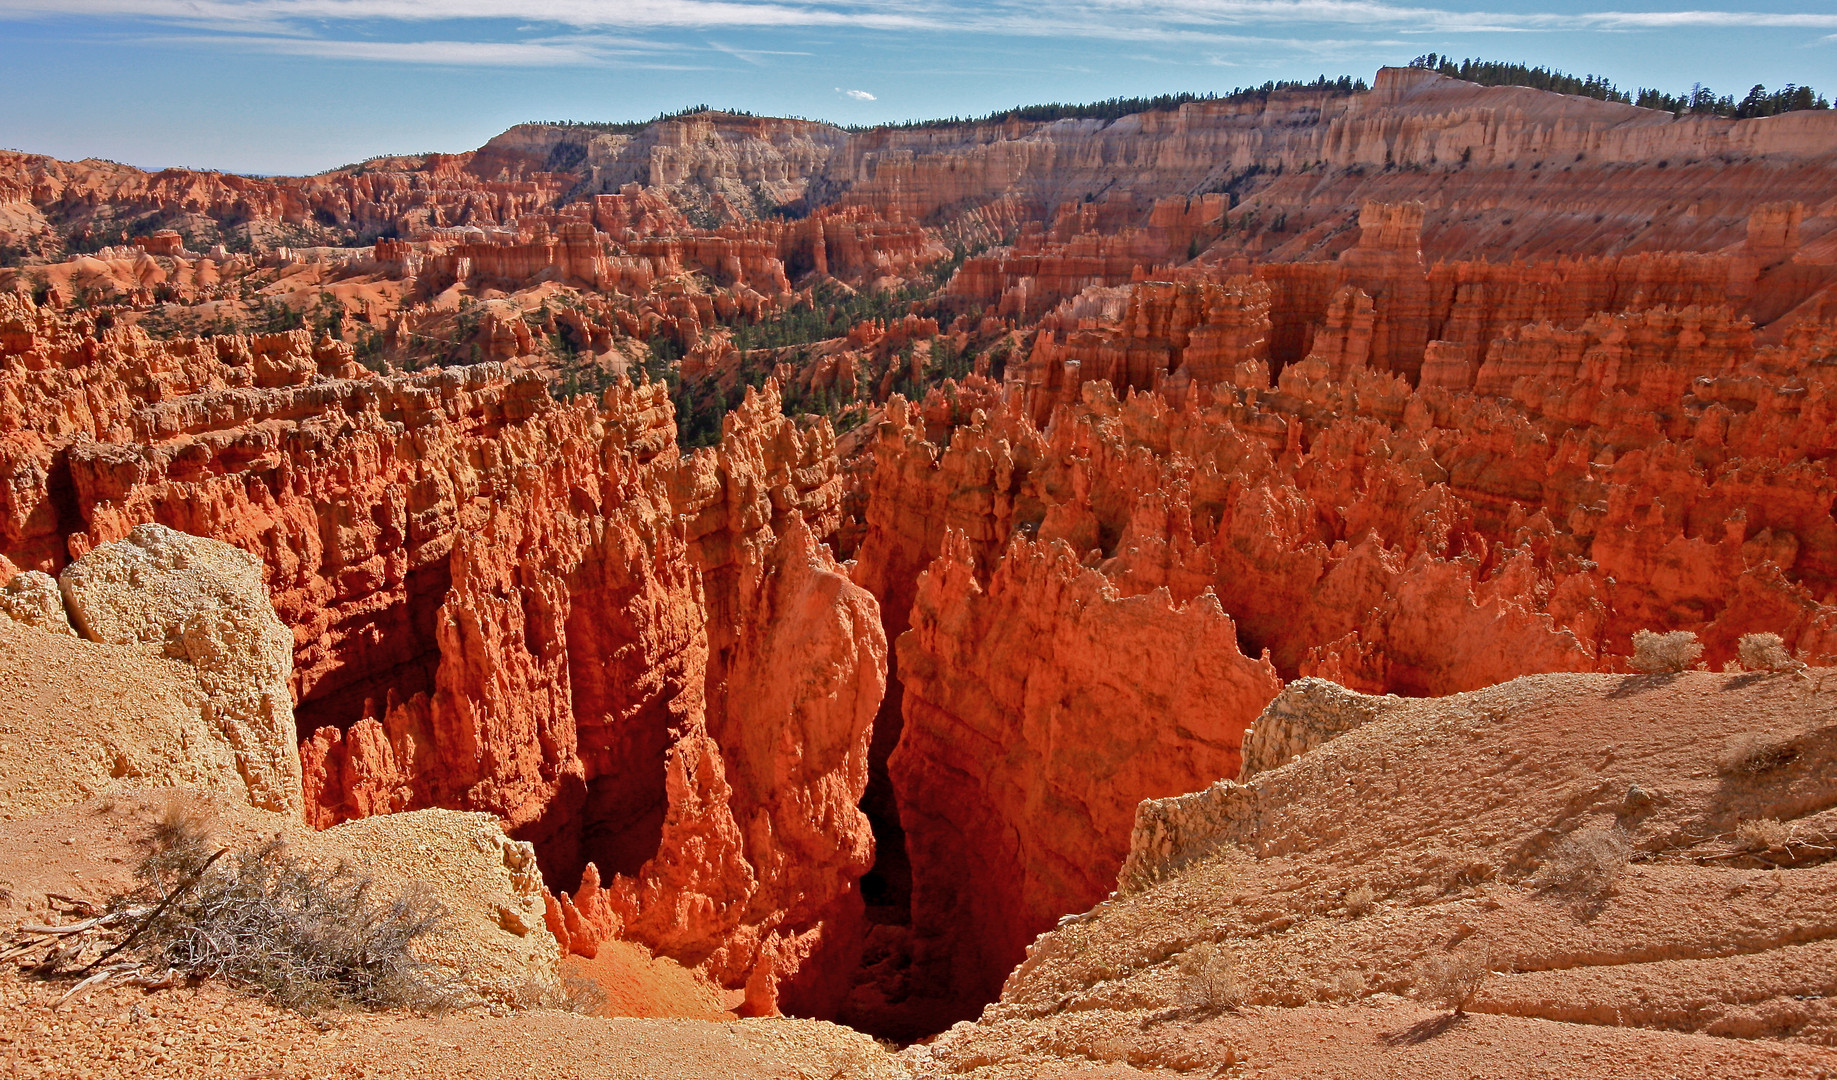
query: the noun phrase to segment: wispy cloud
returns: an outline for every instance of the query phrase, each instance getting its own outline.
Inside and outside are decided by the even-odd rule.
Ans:
[[[646,37],[665,30],[811,29],[845,31],[948,31],[954,34],[999,35],[1309,50],[1333,47],[1312,37],[1313,28],[1370,46],[1372,29],[1385,36],[1587,30],[1625,32],[1732,27],[1837,31],[1837,13],[1697,9],[1556,13],[1497,0],[1498,10],[1459,10],[1394,0],[1064,0],[1049,6],[1030,0],[740,0],[522,0],[511,13],[500,0],[0,0],[0,21],[44,18],[127,19],[214,36],[221,46],[359,60],[522,66],[607,64],[615,58],[603,45],[573,39],[619,31]],[[711,43],[709,47],[760,67],[776,53]],[[427,41],[414,27],[440,21],[441,38]],[[374,41],[377,36],[421,40]],[[286,47],[284,39],[312,43]]]
[[[860,29],[902,29],[973,25],[1029,30],[1104,22],[1112,26],[1227,24],[1408,23],[1425,29],[1594,27],[1639,28],[1740,26],[1837,29],[1837,14],[1707,9],[1566,13],[1527,11],[1517,3],[1498,11],[1466,11],[1377,0],[1074,0],[1047,8],[1026,0],[999,0],[971,5],[960,0],[618,0],[523,0],[511,14],[499,0],[0,0],[0,18],[55,16],[111,16],[222,26],[330,21],[407,23],[452,20],[507,20],[581,28],[678,28],[832,26]]]
[[[811,53],[800,51],[756,49],[738,47],[718,42],[709,42],[707,47],[715,51],[728,55],[758,67],[767,67],[767,57],[791,55],[798,56],[807,56]]]
[[[111,16],[229,27],[329,20],[356,22],[421,22],[455,20],[516,20],[573,27],[690,28],[820,25],[896,28],[930,25],[929,21],[906,14],[902,5],[875,3],[778,2],[774,0],[620,0],[612,5],[601,0],[525,0],[509,12],[500,0],[0,0],[0,17]]]
[[[859,101],[873,101],[877,100],[877,96],[867,91],[856,89],[844,89],[837,86],[836,91],[852,99]]]
[[[688,69],[686,65],[632,62],[630,48],[610,48],[590,40],[527,42],[489,42],[446,40],[413,41],[407,42],[221,34],[213,35],[162,35],[142,39],[148,45],[211,45],[243,51],[329,59],[473,67],[592,67],[622,59],[627,65],[654,68]]]

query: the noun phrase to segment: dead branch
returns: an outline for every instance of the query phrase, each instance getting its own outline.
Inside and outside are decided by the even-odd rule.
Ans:
[[[126,948],[141,936],[175,899],[187,891],[199,881],[212,864],[228,852],[229,848],[220,848],[195,870],[158,905],[140,923],[127,937],[81,970],[87,973]]]

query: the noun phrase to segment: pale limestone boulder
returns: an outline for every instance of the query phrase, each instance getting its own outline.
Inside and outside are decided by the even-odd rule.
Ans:
[[[0,589],[0,613],[20,623],[56,633],[76,636],[67,616],[57,580],[48,574],[37,571],[26,571],[16,575]]]
[[[527,1004],[556,989],[561,950],[545,921],[544,891],[532,845],[506,837],[498,818],[484,813],[429,809],[351,820],[321,832],[289,830],[303,852],[351,862],[372,880],[376,897],[391,897],[417,888],[441,905],[447,915],[435,930],[412,946],[417,956],[457,974],[467,987],[487,1001]]]
[[[160,647],[167,656],[191,662],[204,694],[205,723],[230,746],[253,806],[298,816],[303,813],[302,773],[288,683],[292,659],[292,635],[276,616],[264,582],[262,564],[255,556],[222,542],[180,533],[159,524],[137,526],[126,539],[101,546],[67,566],[58,579],[65,605],[79,633],[92,641],[122,645],[141,643]]]

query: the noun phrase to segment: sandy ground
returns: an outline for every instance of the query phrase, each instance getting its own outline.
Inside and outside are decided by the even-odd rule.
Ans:
[[[864,1036],[832,1024],[784,1019],[714,1022],[687,1020],[601,1019],[545,1009],[494,1014],[471,1011],[434,1019],[383,1013],[337,1016],[318,1024],[217,985],[154,992],[106,986],[54,1012],[50,1007],[64,988],[0,971],[0,1076],[46,1078],[166,1077],[217,1080],[304,1080],[308,1078],[539,1080],[583,1077],[676,1080],[695,1078],[892,1078],[906,1075],[885,1051]]]

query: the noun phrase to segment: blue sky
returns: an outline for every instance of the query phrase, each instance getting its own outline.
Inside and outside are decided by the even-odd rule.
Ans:
[[[1429,51],[1535,63],[1678,92],[1699,80],[1722,94],[1794,82],[1837,93],[1837,4],[1830,0],[1593,4],[1569,0],[1072,0],[1063,4],[1017,0],[383,0],[0,0],[0,146],[72,158],[97,155],[151,168],[178,165],[261,173],[311,173],[381,153],[470,149],[512,123],[530,119],[636,120],[697,103],[852,123],[980,113],[1017,104],[1193,90],[1220,91],[1273,79],[1371,73]]]

